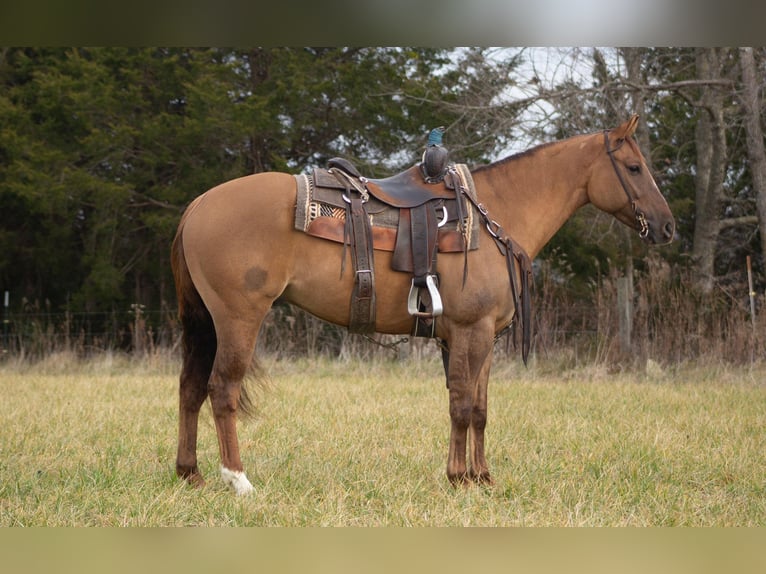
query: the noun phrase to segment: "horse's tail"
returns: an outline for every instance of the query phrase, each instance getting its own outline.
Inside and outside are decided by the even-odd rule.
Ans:
[[[184,251],[182,234],[186,220],[196,202],[195,200],[189,207],[182,217],[171,247],[171,266],[175,283],[178,305],[178,313],[182,328],[182,352],[184,373],[198,384],[207,386],[212,371],[217,349],[217,339],[213,320],[193,281],[188,268]],[[241,388],[239,407],[242,414],[246,416],[252,413],[253,405],[244,383]]]

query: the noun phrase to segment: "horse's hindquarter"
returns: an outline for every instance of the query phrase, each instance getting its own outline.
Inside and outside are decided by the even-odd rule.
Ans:
[[[345,254],[345,270],[341,276],[343,248],[340,244],[309,236],[294,229],[296,194],[295,177],[281,173],[261,173],[229,181],[208,191],[193,204],[186,217],[183,232],[184,251],[192,278],[207,306],[223,302],[230,307],[236,305],[238,309],[228,309],[233,313],[247,314],[250,308],[257,309],[281,296],[286,300],[325,320],[341,325],[347,325],[354,272],[349,248]],[[410,280],[403,274],[380,271],[376,273],[379,328],[384,332],[407,332],[412,324],[405,307]],[[390,268],[390,254],[376,252],[375,263],[377,268]]]
[[[262,173],[228,181],[208,191],[199,198],[186,218],[183,230],[184,250],[191,275],[206,304],[210,304],[211,292],[228,301],[242,303],[252,299],[275,298],[282,292],[290,272],[290,262],[293,251],[290,232],[295,201],[294,177],[278,173]]]
[[[259,308],[280,296],[320,318],[341,325],[347,325],[354,272],[349,247],[345,253],[345,270],[341,276],[343,248],[340,244],[309,236],[294,229],[296,193],[295,177],[281,173],[263,173],[229,181],[207,192],[187,217],[183,233],[184,247],[191,275],[207,306],[222,301],[239,307],[228,311],[235,313],[247,313],[249,307]],[[466,287],[462,288],[463,254],[439,254],[437,266],[441,277],[441,291],[445,312],[440,324],[469,323],[492,315],[499,324],[510,319],[510,297],[505,263],[488,236],[483,236],[481,249],[469,253],[469,275]],[[409,333],[413,320],[407,313],[407,300],[411,279],[407,273],[391,271],[391,253],[376,250],[374,263],[377,310],[377,331],[387,333]]]

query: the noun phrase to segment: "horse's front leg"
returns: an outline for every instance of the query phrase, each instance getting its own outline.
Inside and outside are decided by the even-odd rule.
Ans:
[[[492,358],[491,351],[487,356],[478,377],[474,397],[469,429],[470,443],[470,476],[475,482],[493,485],[485,455],[484,439],[487,420],[487,395],[489,376]]]
[[[469,328],[456,329],[449,342],[448,384],[449,388],[449,408],[451,424],[449,452],[447,466],[447,476],[452,484],[463,483],[472,476],[467,473],[466,453],[468,430],[472,423],[478,390],[477,385],[488,355],[491,351],[493,342],[491,325],[476,325]],[[479,454],[487,475],[486,464],[483,453],[483,422],[478,424],[482,429],[479,441]],[[472,464],[477,454],[475,446],[472,450]],[[482,391],[486,405],[486,384]]]

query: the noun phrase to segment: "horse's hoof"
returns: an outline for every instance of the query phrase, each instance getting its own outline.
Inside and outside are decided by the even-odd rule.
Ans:
[[[469,475],[466,473],[460,473],[458,474],[448,474],[449,481],[453,487],[466,486],[470,484],[471,482]]]
[[[189,484],[194,488],[202,488],[207,484],[201,474],[197,473],[197,474],[192,475],[185,478],[188,484]]]
[[[177,476],[195,488],[201,488],[205,486],[205,481],[196,466],[192,468],[185,468],[177,465],[176,470]]]
[[[477,484],[487,486],[494,486],[494,481],[491,477],[489,471],[483,471],[479,473],[475,473],[471,472],[471,479]]]

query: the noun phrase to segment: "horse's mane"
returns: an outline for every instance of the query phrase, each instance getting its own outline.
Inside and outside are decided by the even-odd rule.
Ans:
[[[589,135],[591,134],[579,134],[566,139],[548,142],[537,145],[525,150],[513,154],[488,164],[484,164],[473,167],[472,172],[477,172],[495,168],[503,165],[509,163],[536,155],[547,148],[575,138]]]
[[[554,141],[540,144],[523,151],[512,154],[489,164],[484,164],[474,167],[473,172],[477,172],[490,169],[528,157],[535,155],[544,149],[560,142]]]

